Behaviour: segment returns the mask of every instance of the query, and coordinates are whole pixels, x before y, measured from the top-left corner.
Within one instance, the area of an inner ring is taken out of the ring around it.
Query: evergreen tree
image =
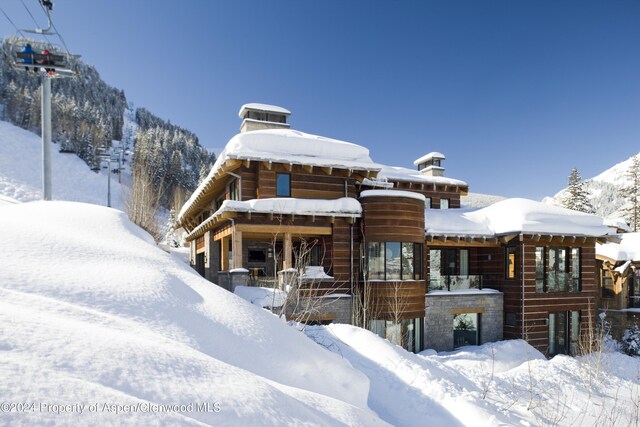
[[[587,213],[594,213],[595,211],[588,198],[588,194],[584,187],[584,183],[577,168],[573,168],[568,179],[568,186],[566,192],[566,194],[563,199],[563,206],[566,208]]]
[[[626,201],[627,202],[622,212],[625,218],[630,225],[631,229],[636,233],[640,228],[640,155],[636,155],[633,159],[631,165],[626,174],[627,183],[622,190],[622,194]]]

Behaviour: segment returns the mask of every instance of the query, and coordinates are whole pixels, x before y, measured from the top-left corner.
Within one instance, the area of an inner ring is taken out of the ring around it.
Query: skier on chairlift
[[[50,11],[52,11],[53,5],[53,3],[49,0],[41,0],[41,2],[42,6],[46,8]]]
[[[28,43],[22,48],[21,52],[24,53],[33,54],[36,52],[34,52],[30,43]],[[24,58],[23,57],[22,62],[26,64],[34,64],[34,62],[33,58]],[[33,71],[37,73],[38,68],[37,67],[33,67]],[[29,67],[25,65],[25,70],[29,71]]]
[[[43,50],[42,53],[46,58],[41,61],[42,66],[43,65],[55,65],[55,63],[52,56],[51,55],[50,51],[46,50]],[[55,69],[51,68],[45,68],[45,70],[49,76],[55,75]]]

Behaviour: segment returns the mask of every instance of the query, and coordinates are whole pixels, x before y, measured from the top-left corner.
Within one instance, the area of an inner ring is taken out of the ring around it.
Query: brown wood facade
[[[373,318],[381,320],[401,319],[423,318],[425,314],[425,296],[429,289],[429,249],[455,249],[458,263],[460,249],[468,250],[468,275],[482,276],[482,287],[496,289],[504,294],[504,338],[524,338],[541,351],[546,352],[549,345],[549,313],[579,312],[582,331],[588,330],[596,313],[597,281],[595,259],[595,239],[558,236],[515,235],[481,238],[438,236],[425,236],[424,202],[412,197],[360,197],[361,191],[372,188],[360,184],[364,178],[375,176],[375,172],[258,161],[230,160],[189,209],[188,219],[182,223],[190,231],[208,219],[220,206],[223,201],[233,198],[243,201],[276,197],[276,174],[289,175],[290,197],[304,199],[338,199],[344,197],[358,198],[362,207],[361,217],[304,215],[296,214],[278,215],[265,213],[227,212],[204,225],[192,238],[192,254],[204,255],[207,278],[215,282],[217,272],[240,266],[257,271],[282,252],[280,264],[266,268],[268,275],[275,277],[276,270],[294,267],[296,263],[296,249],[305,241],[312,241],[321,247],[319,263],[333,280],[320,280],[311,291],[315,295],[352,293],[355,287],[369,286]],[[380,280],[364,282],[361,269],[365,267],[365,246],[369,242],[401,242],[422,244],[422,275],[411,280]],[[575,292],[540,292],[536,285],[536,247],[553,248],[580,248],[580,290]],[[393,189],[418,193],[430,199],[431,208],[438,209],[446,198],[451,209],[460,208],[460,195],[467,192],[467,186],[395,181]],[[516,263],[514,278],[506,277],[506,248],[514,248]]]
[[[549,344],[549,314],[580,311],[580,323],[581,335],[592,331],[593,321],[596,314],[596,306],[597,274],[595,262],[595,238],[577,239],[548,236],[522,236],[522,239],[516,238],[507,243],[490,242],[482,246],[429,246],[425,252],[425,264],[429,278],[429,249],[464,249],[469,251],[469,275],[478,275],[482,277],[482,287],[498,290],[504,294],[503,300],[505,320],[504,325],[504,338],[509,339],[523,338],[543,353],[547,353]],[[548,251],[549,248],[580,248],[580,290],[568,292],[540,292],[536,285],[536,247],[541,247]],[[516,260],[515,277],[507,278],[506,253],[508,247],[514,248]]]

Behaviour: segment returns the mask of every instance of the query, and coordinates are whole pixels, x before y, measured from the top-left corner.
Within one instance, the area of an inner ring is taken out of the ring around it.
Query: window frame
[[[505,265],[504,263],[505,269],[504,273],[505,277],[505,280],[517,280],[517,262],[518,258],[517,253],[518,246],[506,246],[505,249]],[[513,257],[511,263],[511,258],[511,254]],[[510,267],[513,266],[512,270]]]
[[[289,173],[278,173],[280,172],[276,173],[275,184],[275,191],[276,197],[291,197],[291,174]],[[287,189],[286,194],[280,192],[280,178],[282,177],[286,177],[287,179]]]
[[[423,280],[424,266],[422,259],[423,255],[423,244],[412,242],[397,242],[367,242],[365,245],[366,267],[362,272],[366,271],[367,281],[410,281]],[[400,263],[399,278],[389,278],[388,267],[387,244],[394,243],[399,244],[400,258]],[[379,276],[382,272],[382,278],[379,277],[371,278],[372,268],[371,258],[372,250],[376,246],[380,249],[376,252],[382,255],[382,264],[383,268],[375,271],[375,276]],[[410,259],[403,254],[403,248],[412,247],[413,258],[411,260],[411,278],[404,278],[406,274],[404,271],[405,259]]]

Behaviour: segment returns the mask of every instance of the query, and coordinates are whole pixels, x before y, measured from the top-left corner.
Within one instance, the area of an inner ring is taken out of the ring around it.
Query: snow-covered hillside
[[[625,202],[620,193],[620,189],[626,184],[625,176],[631,165],[633,158],[640,155],[632,156],[626,160],[617,164],[598,175],[589,179],[584,179],[584,188],[588,194],[588,198],[595,210],[597,215],[607,218],[614,218],[622,216],[620,211]],[[544,198],[543,202],[561,206],[563,198],[566,192],[566,187],[553,196]]]
[[[368,379],[339,356],[325,350],[275,316],[202,279],[188,265],[157,248],[150,236],[130,222],[122,212],[93,205],[65,202],[34,202],[0,207],[0,344],[0,420],[0,424],[127,425],[304,425],[351,425],[372,426],[385,424],[367,406],[369,386]],[[5,403],[36,403],[37,407],[10,406]],[[166,411],[155,405],[185,405]],[[74,412],[58,414],[56,410]],[[93,412],[88,407],[97,404]]]
[[[199,277],[182,258],[158,249],[149,235],[131,223],[121,211],[88,204],[56,201],[0,205],[0,425],[209,425],[254,426],[272,425],[367,426],[385,425],[406,426],[443,425],[451,426],[634,425],[638,422],[640,360],[612,352],[577,359],[559,356],[549,361],[523,341],[508,341],[439,354],[429,350],[415,356],[365,330],[346,325],[307,328],[304,334],[277,317]]]
[[[22,202],[42,199],[42,145],[41,138],[37,135],[4,121],[0,121],[0,196]],[[107,206],[107,169],[102,169],[97,173],[90,170],[86,163],[74,154],[59,153],[59,145],[52,144],[52,195],[54,200],[78,201]],[[111,196],[112,206],[119,209],[123,208],[121,185],[117,183],[119,178],[114,173],[111,183]]]

